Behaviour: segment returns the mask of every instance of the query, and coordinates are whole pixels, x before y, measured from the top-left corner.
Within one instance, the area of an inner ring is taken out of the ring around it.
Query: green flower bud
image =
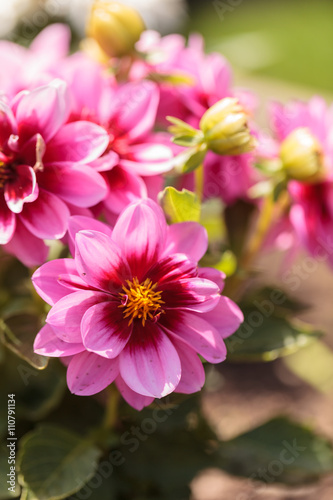
[[[95,40],[103,51],[110,57],[121,57],[130,54],[134,49],[134,45],[139,39],[141,34],[145,28],[143,20],[136,10],[117,2],[106,0],[96,0],[92,7],[87,27],[87,35]]]
[[[254,149],[256,145],[256,139],[252,136],[247,122],[248,118],[247,114],[244,109],[236,98],[227,97],[219,101],[205,112],[200,122],[200,129],[204,134],[204,138],[209,149],[218,154],[223,155],[239,155],[250,151]]]
[[[280,150],[280,157],[285,171],[290,178],[298,180],[315,180],[322,174],[324,169],[322,152],[321,147],[318,141],[307,128],[297,128],[287,136],[287,138],[282,142]]]

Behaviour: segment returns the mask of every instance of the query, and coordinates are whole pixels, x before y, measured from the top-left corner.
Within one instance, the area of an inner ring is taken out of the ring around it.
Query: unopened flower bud
[[[142,33],[145,28],[144,23],[139,13],[134,9],[120,3],[108,0],[96,0],[92,7],[87,28],[87,35],[96,40],[103,51],[110,57],[121,57],[131,53],[134,49],[134,45],[139,39]]]
[[[307,128],[297,128],[287,136],[287,138],[282,142],[280,150],[280,157],[284,169],[289,177],[298,180],[309,180],[323,171],[323,157],[320,145],[318,141]]]
[[[256,139],[252,136],[247,122],[248,117],[244,109],[237,99],[229,97],[219,101],[205,112],[200,122],[200,129],[204,134],[205,140],[209,149],[218,154],[225,155],[239,155],[250,151],[254,149],[256,145]]]

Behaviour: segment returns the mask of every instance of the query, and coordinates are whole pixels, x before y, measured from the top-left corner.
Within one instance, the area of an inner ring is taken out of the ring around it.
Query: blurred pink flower
[[[156,73],[160,91],[160,100],[157,117],[157,121],[165,126],[167,123],[166,116],[174,116],[197,128],[203,114],[214,104],[225,97],[238,97],[241,103],[248,112],[250,117],[256,106],[256,99],[253,94],[242,90],[237,90],[232,87],[232,73],[228,62],[220,53],[205,54],[203,38],[199,35],[191,35],[187,45],[184,37],[180,35],[170,35],[162,37],[155,31],[145,31],[137,45],[137,49],[146,54],[147,60],[134,62],[130,75],[131,79],[141,79],[152,73]],[[225,203],[230,204],[240,198],[247,198],[247,192],[258,177],[253,167],[254,155],[250,154],[234,156],[221,156],[210,152],[206,157],[204,164],[205,187],[204,194],[205,198],[221,197]],[[181,179],[181,186],[192,190],[194,186],[193,173]],[[178,82],[172,82],[172,77],[178,78]],[[175,148],[175,153],[181,150]]]
[[[50,25],[43,30],[34,39],[28,49],[22,46],[9,41],[3,40],[0,41],[0,67],[5,68],[0,74],[0,92],[10,98],[15,96],[20,91],[37,87],[49,83],[57,76],[58,66],[64,59],[69,52],[71,32],[69,27],[63,24],[56,23]]]
[[[138,409],[172,392],[191,393],[200,390],[204,383],[204,370],[197,353],[210,362],[217,363],[225,360],[226,350],[223,339],[235,331],[243,319],[241,311],[231,300],[220,295],[223,285],[223,274],[214,269],[197,267],[197,262],[205,253],[207,246],[207,236],[203,227],[193,221],[167,226],[162,210],[151,200],[144,200],[130,204],[122,213],[113,230],[98,221],[82,217],[72,217],[70,225],[70,236],[75,239],[75,259],[62,259],[49,262],[36,271],[32,281],[39,295],[52,306],[45,325],[36,337],[34,348],[37,353],[58,357],[69,357],[67,380],[70,392],[81,395],[91,395],[101,391],[114,381],[127,402]]]
[[[95,169],[101,173],[109,188],[109,194],[99,208],[107,215],[118,214],[131,202],[154,194],[162,188],[163,181],[160,174],[171,170],[172,166],[171,160],[173,155],[169,146],[170,142],[169,135],[154,132],[157,110],[159,102],[159,89],[153,82],[147,81],[127,83],[118,85],[113,78],[105,73],[102,67],[82,54],[77,54],[67,59],[62,66],[62,75],[69,84],[73,98],[71,120],[86,119],[101,125],[107,131],[109,138],[109,144],[103,156],[94,163]]]
[[[93,170],[88,164],[100,156],[108,145],[108,138],[105,130],[94,124],[84,121],[66,124],[70,107],[66,84],[60,80],[55,80],[48,85],[40,87],[32,91],[23,91],[17,95],[10,105],[4,99],[0,100],[0,244],[4,244],[7,251],[15,255],[26,265],[30,266],[42,263],[47,258],[47,249],[43,239],[58,239],[63,237],[66,231],[71,209],[90,207],[101,201],[107,195],[107,188],[101,175]]]
[[[271,120],[278,144],[285,140],[295,129],[306,128],[314,137],[319,142],[324,175],[317,181],[289,180],[288,189],[291,199],[291,207],[289,213],[289,220],[296,234],[299,241],[313,256],[326,258],[333,266],[333,243],[332,239],[333,231],[333,108],[328,108],[324,100],[319,97],[313,97],[308,103],[297,101],[292,102],[284,106],[277,103],[273,104],[271,110]]]

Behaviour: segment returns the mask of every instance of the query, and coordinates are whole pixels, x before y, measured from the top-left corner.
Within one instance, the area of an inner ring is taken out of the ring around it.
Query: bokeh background
[[[284,101],[294,98],[306,99],[315,94],[321,94],[329,101],[333,101],[333,2],[329,0],[190,0],[186,1],[176,0],[128,0],[127,3],[141,10],[148,26],[166,33],[177,31],[186,35],[193,31],[201,33],[205,38],[207,50],[220,52],[228,58],[234,70],[234,78],[236,86],[249,87],[257,93],[259,102],[259,122],[266,127],[265,106],[270,99]],[[203,399],[204,411],[222,439],[230,439],[266,421],[277,414],[290,416],[297,421],[307,422],[323,435],[333,441],[333,313],[331,303],[333,295],[333,272],[321,264],[312,272],[303,272],[304,278],[297,292],[298,299],[310,305],[310,309],[299,313],[299,317],[321,327],[328,334],[318,348],[309,347],[287,358],[264,364],[225,364],[210,371]],[[84,30],[85,16],[90,0],[0,0],[0,37],[28,45],[32,38],[47,24],[57,21],[69,22],[73,30],[73,48]],[[208,470],[195,479],[192,485],[193,500],[287,500],[296,498],[304,500],[331,500],[333,496],[333,477],[328,475],[318,483],[295,488],[284,486],[276,480],[267,485],[246,479],[239,479],[217,470]],[[261,273],[258,280],[262,283],[280,287],[279,274],[280,254],[261,255],[256,264]],[[301,255],[295,265],[304,266],[305,256]]]

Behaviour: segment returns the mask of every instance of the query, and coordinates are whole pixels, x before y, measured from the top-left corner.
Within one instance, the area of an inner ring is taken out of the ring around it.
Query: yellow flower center
[[[127,285],[122,287],[124,292],[120,294],[122,299],[122,303],[119,307],[123,308],[124,318],[129,318],[128,326],[132,324],[133,320],[137,318],[142,320],[142,325],[144,326],[147,319],[156,320],[158,315],[164,312],[161,307],[164,303],[161,297],[162,291],[156,292],[157,283],[153,284],[151,280],[147,278],[143,283],[139,283],[138,279],[134,278],[132,282],[128,280],[126,281]]]

